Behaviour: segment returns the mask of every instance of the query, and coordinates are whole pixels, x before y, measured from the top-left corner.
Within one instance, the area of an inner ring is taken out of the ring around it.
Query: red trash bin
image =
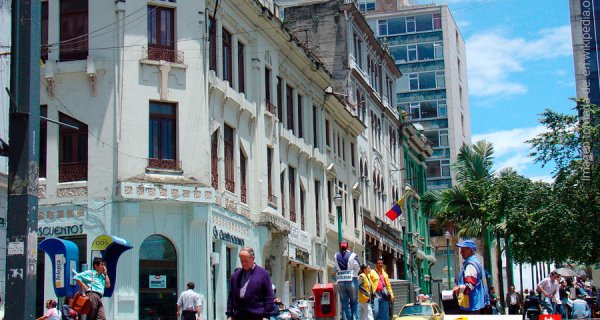
[[[312,290],[314,294],[315,301],[314,302],[315,318],[319,318],[334,317],[336,314],[336,308],[335,303],[336,299],[334,291],[334,287],[333,283],[328,283],[324,284],[315,284]]]
[[[538,316],[538,320],[561,320],[562,318],[560,314],[541,314]]]

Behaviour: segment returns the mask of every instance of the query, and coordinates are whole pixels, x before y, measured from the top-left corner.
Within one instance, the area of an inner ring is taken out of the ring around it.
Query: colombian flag
[[[405,193],[392,207],[392,208],[387,211],[386,215],[389,219],[393,221],[399,217],[402,213],[402,208],[404,200],[404,196],[405,197],[407,193]]]

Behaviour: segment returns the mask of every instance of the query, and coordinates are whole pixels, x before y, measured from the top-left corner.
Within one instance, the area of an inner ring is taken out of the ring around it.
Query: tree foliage
[[[536,261],[570,261],[584,263],[594,263],[600,259],[600,228],[597,227],[600,222],[600,159],[595,159],[593,162],[583,155],[592,151],[585,147],[592,147],[600,141],[600,126],[597,121],[600,116],[600,107],[578,100],[575,109],[578,115],[588,114],[597,120],[595,124],[591,121],[583,121],[581,117],[563,114],[548,110],[541,114],[540,122],[549,130],[528,141],[533,149],[532,155],[538,163],[545,165],[554,164],[555,180],[549,191],[547,187],[534,189],[529,196],[530,205],[536,204],[540,207],[533,213],[538,224],[533,226],[539,238],[549,234],[553,236],[543,242],[532,238],[523,245],[532,246],[539,250],[530,250],[529,259]],[[519,257],[525,259],[527,255]]]

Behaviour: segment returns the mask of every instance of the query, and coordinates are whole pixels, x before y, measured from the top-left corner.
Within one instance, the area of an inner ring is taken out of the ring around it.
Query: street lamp
[[[448,286],[448,290],[451,290],[451,284],[450,265],[450,241],[451,235],[449,231],[446,231],[444,235],[445,239],[446,239],[447,253],[447,270]]]
[[[340,193],[338,192],[334,198],[334,201],[337,211],[338,220],[337,218],[338,226],[338,246],[342,241],[342,237],[343,239],[342,232],[342,207],[343,199]]]
[[[408,280],[408,271],[407,260],[407,256],[406,249],[407,251],[406,242],[406,219],[404,215],[403,214],[400,218],[400,222],[402,230],[403,242],[403,258],[404,256],[403,263],[405,279],[403,280]]]

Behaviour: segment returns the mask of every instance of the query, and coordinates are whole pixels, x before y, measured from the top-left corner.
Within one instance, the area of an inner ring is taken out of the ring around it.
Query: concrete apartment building
[[[359,1],[366,18],[378,38],[394,57],[396,64],[404,76],[397,81],[397,107],[402,110],[407,120],[423,127],[429,144],[433,149],[433,154],[427,160],[427,190],[437,190],[449,188],[456,183],[450,169],[462,144],[471,144],[470,111],[468,92],[466,50],[464,41],[447,5],[413,5],[411,0],[378,0],[376,1]],[[432,274],[436,281],[440,282],[440,289],[448,286],[447,267],[451,268],[450,274],[453,276],[458,267],[455,249],[451,253],[451,266],[439,263],[432,267]],[[440,230],[431,225],[431,245],[434,249],[436,260],[446,262],[446,241],[444,237],[444,230]],[[450,245],[455,243],[457,237],[451,236]]]
[[[401,75],[392,58],[380,45],[354,1],[277,1],[284,13],[283,18],[287,25],[306,45],[308,50],[321,59],[334,78],[333,94],[345,97],[347,108],[354,111],[367,127],[359,136],[356,148],[358,153],[357,164],[361,180],[353,188],[355,207],[361,211],[354,215],[363,217],[364,227],[364,259],[369,263],[374,263],[379,256],[383,257],[388,272],[393,279],[412,280],[416,287],[423,286],[423,291],[429,292],[425,282],[430,279],[429,270],[430,262],[436,260],[429,245],[427,220],[418,208],[418,196],[406,203],[403,208],[406,224],[405,234],[410,232],[409,238],[403,241],[401,219],[391,221],[384,213],[413,186],[417,193],[425,191],[425,161],[432,151],[410,124],[402,122],[398,108],[395,82]],[[408,292],[407,286],[398,291]],[[337,141],[333,140],[333,149]]]
[[[224,320],[228,278],[239,263],[238,254],[243,245],[256,248],[256,262],[270,271],[279,296],[288,300],[309,296],[314,284],[331,281],[331,264],[337,245],[336,207],[331,203],[338,192],[342,195],[343,234],[360,252],[364,237],[362,218],[357,212],[360,176],[358,136],[366,131],[364,122],[337,96],[333,76],[277,16],[275,4],[267,1],[133,1],[101,2],[82,0],[42,1],[43,66],[41,84],[41,112],[49,118],[76,126],[77,130],[42,121],[40,133],[39,238],[59,237],[74,241],[79,248],[81,268],[89,267],[92,242],[98,235],[109,234],[125,239],[134,247],[119,259],[114,295],[104,300],[109,319],[174,318],[176,298],[190,280],[204,299],[203,318]],[[38,304],[42,308],[44,299],[54,298],[51,261],[40,252],[38,259]],[[164,286],[150,285],[150,277],[164,277]]]

